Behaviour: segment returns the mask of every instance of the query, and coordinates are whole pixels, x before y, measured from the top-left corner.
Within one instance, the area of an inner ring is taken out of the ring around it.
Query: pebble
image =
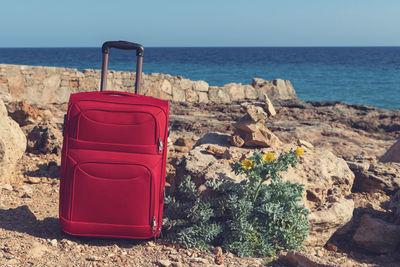
[[[57,245],[57,240],[56,239],[52,239],[50,242],[50,244],[54,247],[58,246]]]
[[[31,184],[37,184],[41,183],[41,179],[38,177],[28,177],[28,182]]]
[[[209,261],[203,258],[198,258],[198,257],[196,258],[192,258],[188,260],[191,262],[198,263],[209,264]]]
[[[157,262],[160,266],[164,267],[168,267],[171,266],[172,262],[171,264],[171,261],[167,260],[158,260]]]

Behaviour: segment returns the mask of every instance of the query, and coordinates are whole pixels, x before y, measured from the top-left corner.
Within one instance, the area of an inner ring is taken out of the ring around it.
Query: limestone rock
[[[293,99],[297,99],[296,93],[293,87],[290,82],[289,80],[276,79],[272,81],[268,81],[258,78],[254,78],[252,84],[258,93],[258,98],[263,101],[264,93],[268,95],[270,99],[274,100]]]
[[[312,144],[304,140],[300,139],[299,138],[297,142],[299,146],[304,147],[309,149],[313,149],[314,147]]]
[[[234,136],[229,137],[229,142],[234,146],[238,147],[242,147],[244,144],[245,143],[243,139],[238,135],[234,135]]]
[[[21,127],[30,124],[40,121],[42,121],[45,116],[43,113],[43,111],[31,105],[25,101],[18,101],[16,102],[12,102],[7,104],[7,108],[9,116],[18,123]]]
[[[234,125],[236,131],[243,139],[245,143],[245,146],[252,147],[276,147],[281,145],[282,143],[264,124],[260,123],[250,124],[246,124],[238,123]]]
[[[230,96],[231,101],[236,101],[245,99],[245,93],[243,89],[241,84],[234,83],[230,83],[223,86],[222,89],[223,90]]]
[[[355,161],[347,163],[355,175],[354,190],[364,192],[373,192],[381,190],[388,193],[392,193],[400,189],[400,164],[383,163],[377,162],[378,163],[358,162]]]
[[[350,221],[353,215],[354,205],[354,201],[351,199],[342,198],[333,203],[327,203],[320,208],[320,210],[316,210],[311,213],[309,217],[309,224],[311,228],[309,232],[309,235],[304,243],[305,244],[315,246],[324,246],[325,244],[336,231]]]
[[[42,153],[46,154],[49,153],[53,153],[58,155],[61,154],[62,145],[63,139],[62,132],[55,123],[51,122],[43,122],[33,127],[33,129],[28,133],[27,137],[28,141],[28,145],[27,150],[34,153]]]
[[[395,143],[394,143],[382,157],[381,160],[383,162],[400,162],[400,139]]]
[[[10,182],[14,177],[12,176],[16,166],[17,161],[21,158],[26,149],[26,138],[23,132],[17,123],[8,116],[6,108],[2,100],[0,100],[0,181],[6,182]]]
[[[361,217],[361,218],[359,227],[352,239],[361,247],[365,249],[374,253],[388,253],[396,250],[398,245],[400,244],[400,226],[391,224],[384,221],[380,219],[374,218],[366,214]]]
[[[193,83],[193,90],[203,92],[207,92],[209,88],[209,86],[207,82],[203,81],[197,81]]]
[[[229,94],[224,90],[222,88],[216,87],[210,87],[209,90],[209,100],[214,103],[218,104],[225,103],[231,103],[231,99]]]
[[[262,122],[262,123],[266,121],[268,117],[267,113],[265,113],[262,107],[251,105],[247,105],[246,107],[245,105],[246,111],[246,115],[239,120],[240,123],[255,123]]]
[[[267,94],[264,94],[265,102],[264,110],[266,111],[269,116],[274,116],[276,115],[276,111],[271,101],[268,97]]]

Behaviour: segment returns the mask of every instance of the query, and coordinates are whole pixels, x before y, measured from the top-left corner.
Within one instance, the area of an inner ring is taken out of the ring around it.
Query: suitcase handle
[[[136,50],[137,62],[136,71],[135,93],[140,94],[141,85],[142,67],[143,60],[144,50],[143,46],[139,44],[125,41],[108,41],[102,44],[102,52],[103,56],[102,65],[101,82],[100,91],[105,91],[107,87],[107,78],[108,58],[111,48],[114,48],[126,50]]]
[[[115,48],[125,50],[136,50],[136,55],[139,56],[143,56],[144,54],[144,49],[142,45],[135,43],[124,41],[108,41],[102,44],[102,52],[107,54],[110,52],[110,48]]]

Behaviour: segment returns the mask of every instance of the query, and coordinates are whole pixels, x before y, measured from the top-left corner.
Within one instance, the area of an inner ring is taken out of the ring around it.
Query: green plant
[[[236,174],[244,173],[247,178],[239,184],[235,182],[210,180],[205,183],[207,189],[200,193],[190,177],[186,177],[180,184],[176,195],[166,197],[164,226],[167,240],[180,243],[193,248],[206,249],[212,246],[220,246],[242,257],[257,255],[262,256],[273,256],[281,249],[292,250],[299,248],[307,236],[308,229],[307,225],[309,210],[299,203],[305,186],[299,184],[281,180],[279,172],[287,170],[289,165],[295,168],[299,157],[304,151],[298,149],[281,155],[276,159],[273,153],[262,154],[256,150],[251,158],[233,164],[233,169]],[[269,184],[264,183],[269,180]]]

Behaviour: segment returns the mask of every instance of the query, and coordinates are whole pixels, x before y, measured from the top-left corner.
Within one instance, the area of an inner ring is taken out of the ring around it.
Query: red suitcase
[[[137,61],[136,93],[140,90],[140,85],[143,47],[137,44],[121,41],[103,43],[103,59],[101,91],[71,94],[65,120],[60,182],[60,208],[59,213],[61,229],[68,234],[84,236],[145,239],[156,236],[160,233],[162,221],[167,151],[166,147],[169,111],[169,102],[143,95],[114,91],[105,91],[109,48],[136,49]]]

